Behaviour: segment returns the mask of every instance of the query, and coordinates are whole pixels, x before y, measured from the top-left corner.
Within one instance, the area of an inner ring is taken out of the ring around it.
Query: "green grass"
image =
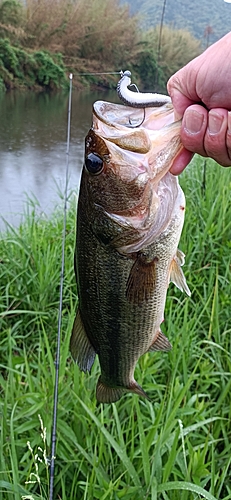
[[[70,203],[67,222],[66,257],[63,310],[62,344],[61,348],[55,479],[55,498],[64,500],[93,499],[109,500],[130,499],[161,500],[231,499],[231,346],[230,293],[231,238],[230,170],[219,167],[211,161],[207,161],[205,187],[203,183],[203,159],[196,158],[180,178],[187,200],[186,219],[180,246],[187,255],[184,270],[193,297],[188,298],[171,285],[169,289],[165,313],[164,330],[174,347],[171,352],[146,354],[140,360],[136,369],[136,379],[151,396],[152,403],[127,394],[118,403],[110,405],[96,405],[95,389],[100,367],[96,361],[90,375],[83,375],[70,359],[69,340],[77,301],[73,267],[73,256],[75,233],[75,203]],[[18,500],[22,498],[47,499],[49,476],[44,457],[49,455],[53,404],[54,366],[57,325],[61,260],[62,216],[58,211],[51,219],[39,218],[33,209],[18,230],[8,228],[0,243],[0,365],[0,410],[1,414],[0,457],[0,500],[7,499]],[[47,435],[41,432],[40,414]]]

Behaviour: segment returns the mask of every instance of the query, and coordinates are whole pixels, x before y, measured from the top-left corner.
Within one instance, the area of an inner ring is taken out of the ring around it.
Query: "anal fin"
[[[96,397],[98,402],[101,403],[110,403],[118,401],[126,391],[126,389],[122,387],[110,387],[103,383],[102,384],[101,377],[100,377],[97,384],[96,393]]]
[[[153,351],[168,351],[172,349],[172,345],[171,344],[165,335],[160,330],[155,338],[155,339],[151,345],[148,350],[148,352]]]
[[[72,356],[75,361],[78,365],[81,370],[85,372],[90,371],[94,361],[96,355],[95,350],[89,340],[85,331],[83,323],[81,318],[79,308],[74,321],[70,343],[70,348]]]

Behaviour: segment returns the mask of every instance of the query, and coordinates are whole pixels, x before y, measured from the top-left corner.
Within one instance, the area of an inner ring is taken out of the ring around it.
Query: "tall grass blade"
[[[93,413],[76,394],[76,397],[81,405],[92,420],[105,437],[110,445],[111,445],[119,457],[121,461],[125,467],[129,475],[135,486],[141,487],[140,479],[126,452],[126,447],[120,446],[116,441],[110,434]]]
[[[164,483],[157,488],[159,493],[169,491],[175,490],[178,491],[187,491],[196,493],[204,498],[208,500],[217,500],[214,496],[199,486],[196,485],[191,483],[182,481],[183,482],[177,481],[174,482]]]

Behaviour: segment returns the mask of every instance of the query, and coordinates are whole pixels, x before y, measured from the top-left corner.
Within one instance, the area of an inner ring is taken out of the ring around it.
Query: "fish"
[[[75,259],[75,268],[78,296],[78,308],[74,322],[70,343],[72,357],[82,371],[90,372],[97,354],[101,370],[96,389],[96,398],[99,403],[112,403],[117,401],[126,393],[130,392],[149,399],[147,394],[134,378],[134,371],[139,358],[147,352],[168,351],[172,346],[159,327],[163,321],[167,290],[170,282],[190,296],[190,292],[182,268],[186,257],[178,247],[184,221],[185,207],[185,197],[177,177],[169,172],[175,158],[179,155],[183,148],[180,138],[181,123],[174,121],[173,105],[168,101],[158,107],[151,106],[144,110],[127,105],[98,101],[93,104],[93,121],[85,141],[85,158],[81,179],[78,202]]]

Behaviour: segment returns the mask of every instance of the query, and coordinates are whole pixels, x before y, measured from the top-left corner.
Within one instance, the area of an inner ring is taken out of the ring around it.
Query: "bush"
[[[28,86],[36,84],[51,88],[59,86],[64,80],[63,65],[49,54],[62,53],[71,71],[75,72],[101,72],[118,71],[122,69],[130,69],[142,78],[142,83],[146,89],[164,91],[169,77],[191,59],[199,54],[201,50],[200,43],[187,31],[174,29],[169,26],[163,26],[160,40],[160,27],[153,28],[142,34],[139,27],[139,18],[130,14],[128,6],[120,4],[119,0],[88,0],[86,9],[86,0],[28,0],[21,3],[16,0],[0,0],[0,36],[8,38],[13,48],[8,45],[5,49],[4,58],[9,60],[3,66],[13,74],[13,83],[8,79],[8,88],[15,84],[16,79],[25,80]],[[24,51],[20,57],[24,62],[19,64],[15,46],[20,46]],[[34,56],[34,51],[39,51],[38,55]],[[99,79],[93,82],[98,83]]]
[[[32,87],[36,85],[52,89],[55,88],[59,88],[67,85],[67,81],[64,70],[61,55],[52,56],[47,52],[39,51],[29,53],[21,48],[13,47],[8,39],[0,40],[0,75],[7,89],[22,86]]]
[[[9,25],[17,27],[21,24],[23,16],[23,7],[21,3],[15,0],[4,0],[0,5],[0,23],[5,25]]]
[[[145,37],[149,47],[149,59],[154,60],[158,67],[161,75],[162,85],[166,86],[169,77],[186,64],[192,59],[197,56],[202,52],[200,41],[193,37],[190,32],[180,29],[175,29],[170,26],[163,26],[160,41],[160,27],[158,26],[151,29],[146,32]]]
[[[57,88],[62,86],[65,81],[65,75],[63,65],[61,66],[55,63],[54,58],[47,52],[39,51],[34,53],[34,59],[36,63],[36,80],[39,85],[45,86],[51,88]]]

